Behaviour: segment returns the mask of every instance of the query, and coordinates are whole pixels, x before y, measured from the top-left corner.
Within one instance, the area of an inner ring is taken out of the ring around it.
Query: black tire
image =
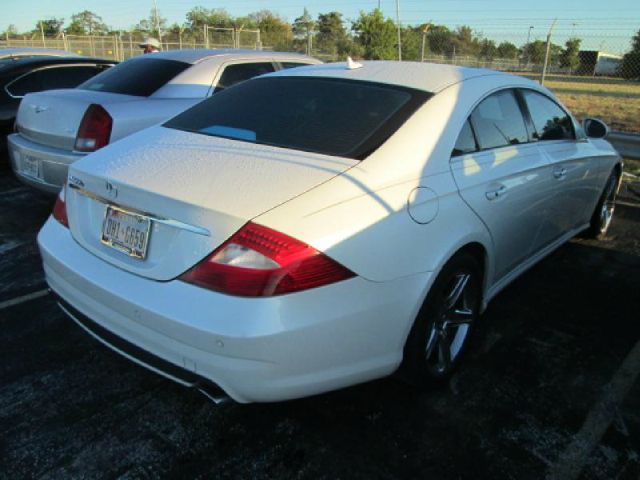
[[[617,170],[614,170],[609,177],[594,211],[591,218],[589,227],[584,233],[585,238],[601,239],[605,238],[610,226],[615,208],[615,202],[619,181],[619,176]]]
[[[399,371],[400,377],[414,386],[422,388],[447,381],[459,364],[468,344],[475,324],[479,316],[482,298],[482,271],[479,263],[473,255],[465,252],[458,253],[445,265],[432,286],[410,332],[405,346],[403,363]],[[461,282],[465,282],[462,293],[454,299],[452,295]],[[448,358],[446,352],[448,347]]]

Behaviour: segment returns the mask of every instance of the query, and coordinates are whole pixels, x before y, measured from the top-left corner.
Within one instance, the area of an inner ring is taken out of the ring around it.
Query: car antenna
[[[363,67],[363,64],[358,62],[355,62],[351,57],[347,57],[347,69],[350,70],[358,69]]]

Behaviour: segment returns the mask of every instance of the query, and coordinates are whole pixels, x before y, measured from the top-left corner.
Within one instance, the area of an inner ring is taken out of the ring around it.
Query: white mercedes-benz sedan
[[[297,66],[322,63],[315,59],[300,54],[231,49],[192,49],[156,53],[132,58],[72,89],[52,90],[26,95],[20,105],[16,120],[17,133],[8,136],[8,144],[12,167],[18,179],[42,191],[57,194],[66,180],[68,167],[73,162],[121,138],[170,118],[217,92],[255,76]]]
[[[480,312],[497,293],[528,268],[578,233],[602,236],[609,226],[621,173],[621,158],[604,139],[606,125],[594,119],[581,126],[547,89],[526,79],[492,71],[431,64],[392,62],[351,62],[297,68],[259,77],[213,96],[163,124],[133,135],[72,164],[67,183],[38,238],[47,281],[64,311],[81,327],[108,346],[141,365],[219,400],[226,395],[239,402],[276,401],[306,396],[401,372],[402,376],[418,386],[447,379],[459,363]]]

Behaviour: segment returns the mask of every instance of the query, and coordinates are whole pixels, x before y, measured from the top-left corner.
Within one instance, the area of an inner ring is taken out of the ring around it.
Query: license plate
[[[146,255],[151,222],[149,218],[108,205],[102,228],[102,233],[101,242],[114,248],[132,257],[140,259],[144,259]]]
[[[21,155],[21,167],[20,169],[23,174],[36,178],[40,178],[40,161],[37,159],[28,155]]]

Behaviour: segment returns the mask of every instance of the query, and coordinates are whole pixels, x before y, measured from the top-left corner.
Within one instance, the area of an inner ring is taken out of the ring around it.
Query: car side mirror
[[[609,129],[607,125],[602,121],[598,119],[592,118],[586,118],[583,122],[583,128],[587,136],[591,138],[605,138],[609,133]]]

